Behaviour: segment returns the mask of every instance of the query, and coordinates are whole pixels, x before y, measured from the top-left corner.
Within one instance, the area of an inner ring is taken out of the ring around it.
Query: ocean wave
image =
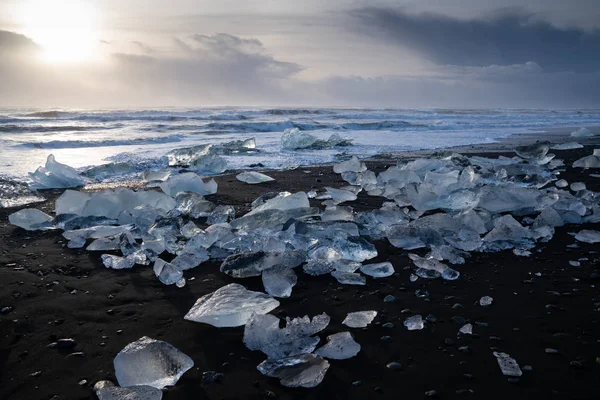
[[[122,146],[137,145],[155,144],[176,142],[180,142],[184,135],[169,135],[171,136],[128,139],[120,140],[99,140],[95,141],[91,140],[70,140],[62,141],[58,140],[54,141],[34,142],[19,143],[13,146],[20,147],[42,149],[54,149],[77,148],[100,147]]]
[[[35,125],[13,124],[0,125],[0,133],[38,133],[61,132],[77,132],[88,131],[103,130],[118,129],[124,127],[124,124],[102,125]]]

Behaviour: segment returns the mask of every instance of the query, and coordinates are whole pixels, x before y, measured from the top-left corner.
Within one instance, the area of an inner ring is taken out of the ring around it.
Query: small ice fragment
[[[330,195],[332,199],[334,204],[338,204],[349,201],[353,201],[357,199],[357,195],[347,190],[337,189],[329,187],[325,187],[326,191]]]
[[[186,284],[186,279],[182,277],[179,281],[176,282],[176,286],[179,288],[183,288]]]
[[[235,176],[240,181],[250,184],[255,184],[267,182],[276,180],[271,177],[267,175],[254,171],[250,171],[248,172],[243,172]]]
[[[99,400],[162,400],[162,390],[154,387],[145,385],[126,387],[120,387],[114,386],[110,381],[99,381],[94,386],[94,390]]]
[[[303,271],[307,274],[313,276],[318,276],[330,273],[335,269],[334,265],[330,262],[325,260],[315,259],[310,259],[303,267]]]
[[[189,168],[195,170],[196,173],[202,175],[208,175],[219,174],[223,172],[227,169],[227,162],[221,157],[217,155],[210,154],[200,156],[191,162]]]
[[[594,134],[588,129],[584,127],[578,130],[571,132],[570,136],[573,137],[587,137],[594,136]]]
[[[577,160],[573,163],[573,167],[576,168],[600,168],[600,156],[594,155],[590,155]]]
[[[297,276],[293,269],[287,267],[282,265],[277,265],[262,272],[262,281],[267,293],[275,297],[282,297],[286,298],[291,296],[293,286],[297,283]]]
[[[596,243],[600,242],[600,231],[592,230],[582,230],[574,236],[576,240],[587,243]]]
[[[366,285],[366,278],[358,273],[334,271],[330,273],[338,282],[342,284],[355,285]]]
[[[568,182],[566,180],[562,179],[559,180],[555,182],[555,186],[559,188],[563,188],[568,186]]]
[[[155,274],[163,284],[168,285],[174,284],[180,280],[183,276],[183,272],[171,263],[168,263],[163,260],[159,258],[155,261],[153,269]]]
[[[300,354],[302,355],[288,357],[277,360],[266,360],[257,366],[257,369],[264,375],[271,377],[279,378],[282,385],[288,387],[300,387],[311,388],[316,386],[321,383],[329,367],[329,362],[323,358],[310,354]]]
[[[26,230],[31,230],[48,229],[51,227],[49,225],[53,219],[51,216],[37,209],[28,209],[23,209],[9,215],[8,219],[11,224],[22,228]]]
[[[569,261],[569,264],[572,266],[576,267],[580,267],[581,263],[578,261]]]
[[[586,190],[586,186],[585,183],[581,182],[574,182],[570,184],[570,189],[573,191],[578,192],[576,191]]]
[[[105,267],[115,269],[128,269],[133,267],[135,263],[134,257],[129,256],[125,257],[115,256],[117,255],[101,254],[101,258]]]
[[[404,325],[408,330],[420,330],[424,328],[424,322],[421,315],[415,315],[410,317],[405,320]]]
[[[173,171],[174,170],[157,170],[155,171],[145,171],[143,175],[143,179],[147,182],[158,181],[162,181],[160,182],[167,180]]]
[[[463,334],[472,334],[472,328],[473,328],[472,324],[468,323],[467,323],[459,329],[459,332]]]
[[[253,314],[265,314],[278,307],[280,302],[268,295],[260,292],[249,291],[243,286],[238,284],[232,283],[199,298],[193,306],[184,317],[184,319],[196,322],[206,323],[218,327],[234,327],[246,324]]]
[[[365,274],[377,278],[388,277],[394,274],[395,271],[393,265],[389,262],[385,262],[381,263],[363,265],[361,268],[360,266],[360,271]]]
[[[359,160],[356,156],[352,156],[351,159],[342,162],[334,165],[333,167],[334,173],[341,174],[345,172],[363,172],[367,170],[367,168],[365,164]]]
[[[556,150],[567,150],[583,148],[584,146],[576,142],[568,142],[566,143],[558,144],[551,147],[551,149]]]
[[[377,315],[377,311],[360,311],[358,312],[354,312],[348,313],[346,317],[342,323],[347,326],[353,328],[364,328],[372,322]]]
[[[494,352],[493,354],[497,359],[500,368],[504,376],[511,376],[518,377],[522,376],[522,372],[518,364],[515,359],[511,358],[509,354],[498,352]]]
[[[489,296],[483,296],[479,301],[480,305],[485,307],[491,305],[493,301],[493,298]]]
[[[215,194],[217,191],[217,183],[212,179],[205,182],[200,176],[195,173],[191,172],[189,173],[185,173],[169,177],[168,179],[160,184],[161,189],[167,194],[174,197],[181,192],[191,192],[198,193],[201,195],[206,195]]]
[[[327,343],[323,346],[315,351],[315,354],[324,358],[335,359],[339,359],[337,360],[352,358],[360,351],[361,347],[353,338],[350,332],[342,332],[327,336]]]
[[[129,344],[118,353],[114,360],[115,374],[120,386],[125,387],[142,385],[146,385],[161,389],[165,387],[174,385],[186,371],[193,367],[194,363],[192,359],[170,344],[166,342],[152,339],[145,336]]]

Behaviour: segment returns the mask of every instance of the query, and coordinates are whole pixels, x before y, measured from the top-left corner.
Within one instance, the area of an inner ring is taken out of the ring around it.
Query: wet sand
[[[145,335],[169,342],[191,357],[196,365],[164,393],[163,399],[378,399],[426,399],[425,392],[435,390],[438,398],[519,399],[599,399],[597,380],[600,370],[600,255],[600,246],[577,242],[577,248],[568,247],[577,241],[569,233],[585,229],[598,229],[598,225],[572,225],[556,229],[555,237],[548,243],[540,243],[529,257],[518,257],[509,251],[497,253],[473,253],[464,265],[456,265],[462,276],[456,281],[426,280],[409,281],[410,263],[406,253],[384,241],[376,242],[379,255],[373,262],[392,261],[397,273],[389,278],[367,280],[367,286],[342,286],[329,276],[311,277],[298,270],[299,278],[291,296],[272,312],[281,318],[328,313],[332,321],[319,337],[349,329],[363,349],[352,360],[333,360],[324,381],[314,389],[290,389],[281,386],[276,379],[264,377],[255,368],[265,358],[262,353],[249,351],[242,343],[243,328],[216,328],[182,319],[197,298],[234,281],[254,290],[263,290],[260,278],[235,280],[219,272],[219,262],[209,262],[186,272],[187,284],[183,289],[161,284],[150,267],[136,266],[132,271],[107,270],[100,261],[100,253],[65,248],[61,232],[28,232],[8,224],[7,216],[17,209],[0,211],[0,308],[11,307],[9,312],[0,314],[0,399],[95,399],[91,386],[100,379],[114,380],[113,358],[127,344]],[[233,175],[218,176],[219,194],[207,197],[214,202],[235,205],[238,216],[247,211],[252,200],[265,191],[298,191],[346,184],[327,166],[268,173],[277,181],[253,186],[237,181]],[[600,191],[600,178],[588,176],[599,171],[570,168],[573,161],[592,152],[593,146],[581,149],[555,152],[570,167],[560,176],[570,182],[584,181],[590,190]],[[531,366],[516,383],[502,375],[492,352],[498,350],[512,355],[522,367]],[[350,329],[340,324],[348,312],[374,309],[380,313],[366,329]],[[418,331],[407,331],[402,322],[413,314],[434,315],[437,321]],[[357,201],[349,204],[357,210],[378,208],[383,199],[360,194]],[[60,338],[74,338],[76,346],[70,349],[47,348],[48,344]],[[225,378],[219,383],[202,384],[203,371],[223,372]],[[377,173],[395,162],[383,157],[366,164]],[[50,212],[59,190],[44,193],[50,200],[34,206]],[[473,324],[473,335],[457,336],[458,329],[467,321]],[[487,308],[477,304],[481,296],[492,296],[495,302]],[[403,365],[398,371],[385,368],[392,361]],[[429,291],[429,297],[416,297],[415,290]],[[580,268],[569,265],[569,260],[582,260]],[[396,302],[383,302],[386,295],[395,295]],[[556,349],[557,354],[548,354],[546,349]],[[381,326],[391,321],[393,328]]]

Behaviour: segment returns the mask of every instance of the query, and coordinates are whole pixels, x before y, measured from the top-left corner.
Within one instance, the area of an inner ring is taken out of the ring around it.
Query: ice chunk
[[[473,328],[472,324],[468,323],[469,324],[466,324],[459,329],[459,332],[463,334],[472,334],[472,328]]]
[[[198,193],[201,195],[206,195],[215,194],[217,191],[217,183],[212,179],[205,182],[201,177],[194,173],[190,172],[191,173],[185,173],[169,177],[169,179],[160,184],[161,189],[167,194],[174,197],[181,192],[191,192]]]
[[[105,267],[115,269],[127,269],[132,268],[135,264],[135,257],[131,255],[125,257],[115,256],[117,255],[102,254],[101,258]]]
[[[515,152],[521,157],[525,159],[540,159],[545,157],[548,152],[550,148],[551,143],[547,141],[542,141],[544,142],[539,142],[529,145],[522,146],[516,147]]]
[[[218,205],[208,216],[207,221],[206,221],[208,225],[212,225],[217,224],[229,222],[230,220],[234,219],[235,215],[235,208],[232,206]]]
[[[290,297],[293,287],[297,282],[297,277],[293,269],[287,267],[282,265],[277,265],[268,269],[267,269],[262,272],[262,281],[267,293],[275,297],[283,297],[285,298]]]
[[[243,340],[246,346],[251,350],[259,350],[266,354],[269,359],[275,359],[302,354],[312,353],[320,341],[318,337],[312,336],[326,328],[330,321],[330,317],[324,313],[316,316],[312,320],[307,316],[291,319],[286,317],[286,324],[284,328],[279,328],[279,319],[271,314],[261,315],[254,315],[247,323],[245,327]]]
[[[360,351],[361,347],[353,338],[350,332],[340,332],[327,337],[327,343],[322,347],[316,350],[315,354],[324,358],[341,360],[342,359],[346,359],[354,357]]]
[[[185,167],[189,166],[192,161],[201,156],[209,154],[211,143],[202,145],[186,148],[175,149],[166,154],[168,161],[168,166],[181,166]]]
[[[257,366],[257,369],[264,375],[271,377],[279,378],[282,385],[288,387],[302,387],[311,388],[319,385],[322,381],[329,367],[329,362],[320,357],[310,354],[300,354],[302,355],[288,357],[277,360],[266,360]]]
[[[183,271],[194,268],[206,261],[210,259],[208,252],[205,248],[201,247],[196,247],[189,244],[169,263],[177,269]]]
[[[129,231],[127,231],[117,235],[99,238],[93,241],[86,249],[88,251],[105,251],[121,249],[123,247],[129,247],[135,244],[135,240]]]
[[[192,321],[206,323],[218,327],[233,327],[245,325],[253,314],[265,314],[278,307],[279,302],[266,294],[247,290],[244,286],[232,283],[217,290],[198,299],[194,305],[183,318]]]
[[[567,150],[583,148],[584,146],[576,142],[567,142],[565,143],[557,144],[551,147],[551,149],[556,150]]]
[[[254,171],[250,171],[248,172],[243,172],[235,176],[240,181],[250,184],[255,184],[267,182],[276,180],[271,177],[267,175]]]
[[[99,381],[94,386],[94,390],[99,400],[161,400],[163,394],[161,390],[151,386],[142,385],[123,388],[115,386],[111,381]]]
[[[341,258],[349,261],[362,262],[377,257],[378,253],[374,245],[361,237],[350,237],[344,238],[339,236],[334,240],[333,247],[341,256]]]
[[[145,336],[129,344],[118,353],[114,360],[115,375],[121,387],[126,387],[144,385],[151,386],[159,389],[176,384],[180,377],[188,370],[193,367],[194,363],[192,359],[170,344],[166,342],[152,339]]]
[[[32,203],[44,201],[45,199],[35,191],[30,189],[26,183],[2,179],[0,177],[0,208],[16,207]]]
[[[530,236],[530,232],[510,215],[505,215],[494,220],[494,228],[482,240],[490,242],[493,241],[519,241]]]
[[[555,182],[555,186],[559,188],[563,188],[568,186],[568,182],[566,180],[562,179],[559,180]]]
[[[573,167],[576,168],[600,168],[600,157],[599,157],[595,155],[590,155],[577,160],[573,163]]]
[[[493,354],[496,358],[503,375],[507,376],[511,376],[518,377],[522,376],[522,372],[516,360],[512,358],[508,354],[499,352],[493,352]]]
[[[321,221],[351,221],[354,219],[354,215],[353,211],[351,207],[337,206],[332,207],[327,207],[323,214],[321,216]]]
[[[183,272],[174,265],[166,262],[159,258],[155,261],[153,269],[155,274],[163,284],[167,285],[171,285],[177,283],[183,276]]]
[[[307,275],[317,276],[327,274],[334,270],[334,265],[330,262],[325,260],[315,259],[311,259],[303,266],[303,270]]]
[[[600,231],[592,230],[581,230],[575,237],[576,240],[587,243],[596,243],[600,242]]]
[[[56,161],[54,155],[50,154],[47,159],[46,163],[44,167],[40,167],[33,173],[28,174],[34,182],[33,187],[39,189],[45,189],[66,188],[79,187],[85,185],[85,181],[75,169],[69,166]]]
[[[189,168],[195,170],[196,174],[204,175],[219,174],[223,172],[227,169],[227,164],[226,160],[219,156],[210,154],[208,155],[202,155],[195,159],[190,163]]]
[[[270,199],[266,200],[263,204],[256,206],[253,210],[246,214],[246,216],[253,215],[266,210],[281,210],[279,211],[303,208],[309,208],[310,204],[307,196],[305,192],[298,192],[293,194],[288,192],[282,192]]]
[[[180,212],[184,215],[188,215],[194,218],[206,217],[210,215],[216,207],[214,203],[204,199],[202,195],[192,192],[180,192],[175,198],[176,204],[176,210]]]
[[[362,162],[355,156],[352,156],[351,159],[342,162],[334,165],[333,169],[335,173],[341,174],[345,172],[355,172],[357,173],[366,171],[367,169],[366,165]]]
[[[419,269],[414,273],[420,277],[428,279],[434,279],[440,277],[447,280],[457,280],[461,273],[450,268],[446,265],[433,258],[423,258],[415,254],[409,254],[409,257]]]
[[[53,219],[51,216],[37,209],[28,209],[23,209],[9,215],[8,219],[11,224],[22,228],[26,230],[37,230],[50,229],[52,228],[51,223]]]
[[[378,278],[387,277],[393,275],[395,271],[393,265],[389,262],[384,262],[382,263],[370,264],[360,267],[360,271],[365,274],[373,277]]]
[[[57,215],[64,214],[68,214],[83,215],[83,211],[86,204],[92,196],[90,194],[78,191],[71,190],[67,190],[59,197],[58,197],[55,203],[55,212]]]
[[[349,201],[353,201],[357,199],[357,195],[347,190],[337,189],[329,187],[325,187],[326,191],[330,195],[332,200],[334,204],[338,204]]]
[[[366,278],[363,276],[357,273],[337,271],[333,271],[331,274],[338,282],[342,284],[355,285],[366,285]]]
[[[259,276],[262,271],[270,268],[276,265],[282,265],[290,268],[294,268],[306,260],[306,254],[298,250],[288,252],[266,252],[262,251],[250,253],[243,253],[237,254],[227,257],[220,267],[220,270],[230,276],[237,278],[243,278],[255,276]]]
[[[342,323],[347,326],[353,328],[364,328],[372,322],[377,315],[377,311],[360,311],[358,312],[354,312],[348,313],[346,317]]]
[[[424,327],[424,322],[421,315],[415,315],[410,317],[405,320],[404,325],[408,330],[422,330]]]
[[[493,298],[489,296],[483,296],[479,301],[480,305],[484,307],[491,305],[493,302]]]
[[[340,146],[348,146],[352,144],[352,140],[342,138],[337,134],[332,134],[328,140],[324,140],[320,139],[315,136],[299,130],[298,128],[291,128],[285,130],[281,140],[281,147],[286,150],[309,149],[307,148],[316,149],[325,149]]]
[[[145,171],[143,175],[143,179],[147,182],[159,181],[161,182],[167,180],[174,170],[167,170]]]
[[[578,130],[571,132],[570,136],[573,137],[587,137],[594,136],[594,134],[588,129],[584,127]]]
[[[570,189],[573,191],[578,192],[576,191],[586,190],[586,186],[585,183],[581,182],[574,182],[570,184]]]

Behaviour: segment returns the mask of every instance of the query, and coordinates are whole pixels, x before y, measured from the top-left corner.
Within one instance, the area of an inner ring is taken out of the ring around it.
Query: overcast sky
[[[600,107],[600,0],[331,0],[222,0],[218,1],[164,0],[0,0],[0,106],[94,107],[137,107],[227,105],[282,105],[408,107],[528,107],[567,108]]]

